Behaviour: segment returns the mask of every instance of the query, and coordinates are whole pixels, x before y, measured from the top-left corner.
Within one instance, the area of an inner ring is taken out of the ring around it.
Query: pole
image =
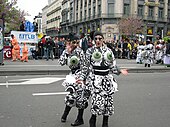
[[[3,39],[4,41],[3,37],[3,35],[2,31],[3,33],[3,28],[0,27],[0,65],[4,65],[3,60]]]

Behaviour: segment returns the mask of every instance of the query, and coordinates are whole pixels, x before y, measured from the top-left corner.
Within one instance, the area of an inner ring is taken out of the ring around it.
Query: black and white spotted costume
[[[113,76],[113,74],[113,73],[120,74],[120,72],[118,68],[116,67],[116,63],[115,58],[111,50],[105,45],[99,48],[94,45],[94,46],[86,50],[86,65],[84,68],[83,73],[85,74],[89,73],[88,78],[87,76],[86,83],[87,83],[89,88],[91,91],[91,105],[92,105],[91,109],[91,113],[95,115],[103,115],[107,116],[112,115],[114,111],[113,100],[113,94],[117,91],[117,83]],[[82,75],[82,78],[84,78],[85,75]],[[112,74],[108,74],[111,72]]]
[[[144,61],[145,65],[148,64],[149,65],[153,63],[153,58],[154,54],[153,56],[153,50],[154,46],[153,45],[149,43],[150,44],[145,45],[145,49],[144,47],[145,51],[144,49],[145,52],[144,57]]]
[[[84,89],[81,85],[76,83],[76,82],[69,81],[69,79],[67,81],[67,78],[69,78],[75,80],[79,78],[82,73],[81,72],[85,63],[85,56],[83,50],[79,48],[77,48],[73,50],[71,54],[68,53],[67,50],[64,50],[60,57],[59,62],[62,65],[68,65],[71,71],[66,77],[66,79],[62,84],[65,88],[66,91],[71,91],[67,96],[66,94],[65,101],[66,105],[67,105],[71,107],[77,106],[75,107],[80,108],[85,108],[88,106],[86,105],[85,107],[80,105],[79,101],[81,100],[79,99],[83,99],[84,104],[85,103],[87,103],[89,96],[87,93],[84,95],[88,95],[87,96],[83,96],[83,98],[82,97],[82,93]],[[85,92],[88,92],[88,91],[85,90]],[[82,103],[82,100],[81,101]]]

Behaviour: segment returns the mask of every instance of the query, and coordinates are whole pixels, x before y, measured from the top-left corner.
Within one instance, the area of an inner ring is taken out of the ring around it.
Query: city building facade
[[[42,10],[42,32],[45,36],[47,33],[46,34],[47,25],[47,17],[48,5],[46,5]]]
[[[162,37],[167,36],[170,32],[170,0],[55,0],[48,5],[47,12],[47,18],[46,23],[47,27],[46,30],[47,34],[50,34],[54,36],[66,36],[70,33],[73,33],[79,35],[82,33],[88,34],[93,31],[101,31],[106,39],[112,39],[116,40],[120,39],[119,29],[117,25],[119,21],[122,17],[126,17],[131,16],[141,18],[144,22],[145,32],[141,34],[143,34],[145,40],[150,38],[153,42],[156,36]],[[52,20],[54,16],[55,20]],[[53,34],[51,34],[52,32],[53,30]]]
[[[60,27],[61,15],[61,10],[62,4],[61,6],[62,0],[49,0],[48,3],[48,5],[42,9],[42,13],[44,13],[42,18],[43,22],[43,34],[45,34],[53,37],[58,36]]]

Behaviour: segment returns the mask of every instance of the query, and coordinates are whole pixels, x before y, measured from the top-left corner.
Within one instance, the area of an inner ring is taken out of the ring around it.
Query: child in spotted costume
[[[98,32],[94,32],[94,37],[95,45],[87,50],[86,53],[86,65],[83,70],[84,75],[81,75],[80,79],[77,81],[81,81],[87,77],[82,77],[88,74],[86,81],[90,90],[91,90],[91,113],[92,115],[89,121],[90,125],[90,127],[96,127],[96,116],[99,115],[103,115],[103,122],[102,127],[108,127],[108,120],[109,116],[113,114],[114,110],[113,101],[113,94],[117,91],[117,83],[113,76],[110,72],[119,75],[120,73],[124,74],[128,74],[127,70],[125,69],[120,70],[116,65],[116,62],[114,56],[112,52],[103,42],[104,37],[103,37],[102,33]]]
[[[66,122],[67,116],[69,113],[72,107],[76,106],[78,108],[78,112],[77,119],[70,125],[75,126],[77,126],[83,124],[84,124],[83,117],[83,113],[85,108],[87,108],[88,104],[89,94],[88,90],[85,90],[85,88],[83,88],[81,84],[76,83],[76,78],[77,80],[80,76],[83,69],[83,67],[85,63],[85,57],[84,53],[82,49],[78,47],[78,45],[77,41],[72,41],[66,45],[66,49],[63,52],[60,57],[59,62],[62,65],[68,65],[71,71],[69,75],[66,76],[66,80],[61,84],[65,87],[65,90],[71,92],[65,96],[65,104],[66,104],[64,112],[61,118],[61,122]]]
[[[144,59],[145,67],[148,67],[146,66],[150,67],[153,62],[154,54],[153,56],[153,51],[154,47],[152,43],[151,45],[151,41],[148,39],[146,42],[146,44],[144,48],[145,52],[144,55]]]

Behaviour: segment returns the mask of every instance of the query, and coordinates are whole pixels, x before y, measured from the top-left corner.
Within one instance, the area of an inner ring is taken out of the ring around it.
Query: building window
[[[153,7],[149,7],[148,15],[149,17],[153,17],[154,12],[154,8]]]
[[[76,22],[78,19],[78,13],[76,13]]]
[[[163,8],[159,8],[158,15],[159,18],[163,18]]]
[[[170,19],[170,8],[168,11],[168,16]]]
[[[83,1],[81,0],[80,3],[80,4],[81,9],[83,5]]]
[[[159,2],[163,3],[165,1],[163,0],[159,0]]]
[[[138,16],[143,16],[143,7],[144,6],[140,5],[138,7]]]
[[[84,19],[86,19],[86,15],[87,11],[85,9],[84,14]]]
[[[87,5],[87,0],[85,0],[85,4],[84,2],[85,6],[84,4],[85,8]]]
[[[74,20],[72,19],[73,17],[72,18],[72,13],[70,13],[70,21]]]
[[[114,12],[114,3],[108,3],[108,14],[113,14]]]
[[[130,9],[129,4],[124,4],[124,14],[127,15],[130,13]]]
[[[77,0],[76,6],[76,10],[78,10],[78,2]]]
[[[80,20],[82,20],[82,10],[80,13]]]
[[[88,11],[89,15],[88,13],[89,19],[91,16],[91,8],[89,8],[89,13]]]
[[[94,6],[93,8],[93,17],[95,17],[95,14],[96,10],[95,12],[96,8]]]
[[[98,5],[98,15],[101,15],[101,5]]]
[[[89,4],[91,4],[91,0],[89,0]]]

